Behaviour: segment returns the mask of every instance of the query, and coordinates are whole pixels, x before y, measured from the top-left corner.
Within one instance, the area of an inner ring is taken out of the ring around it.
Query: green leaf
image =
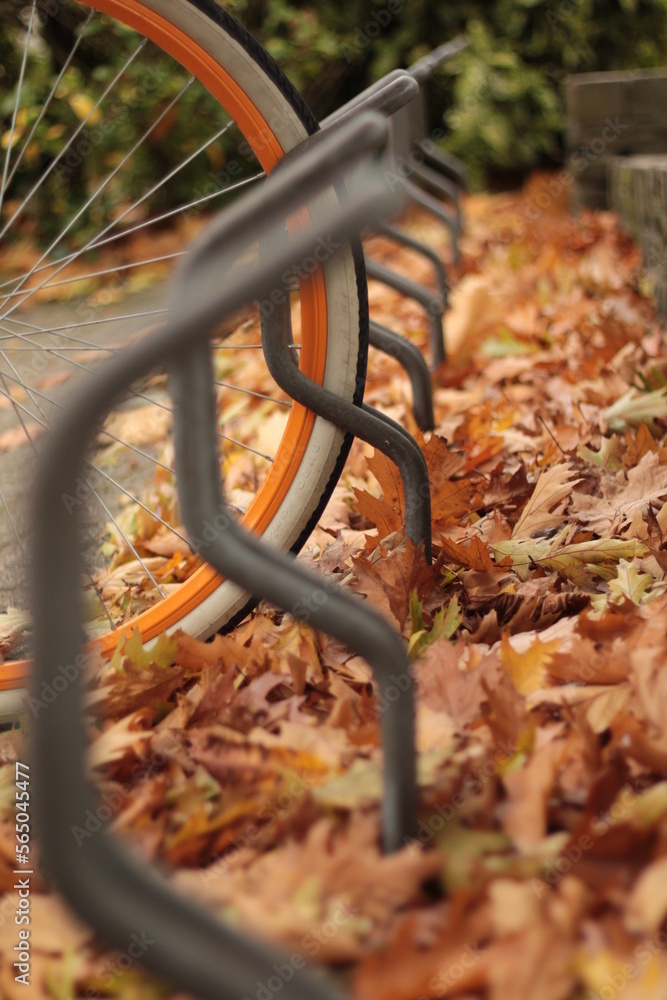
[[[131,633],[123,636],[120,640],[109,663],[109,669],[120,673],[124,672],[124,664],[126,659],[130,660],[134,666],[148,668],[153,664],[165,669],[174,662],[178,648],[177,641],[165,633],[161,634],[155,644],[148,651],[144,647],[139,629],[134,628]]]
[[[411,658],[417,658],[429,645],[438,640],[451,638],[462,622],[463,614],[456,595],[445,606],[441,607],[435,616],[433,626],[430,631],[426,631],[421,614],[421,607],[419,603],[419,615],[417,622],[420,627],[412,633],[409,644],[408,653]]]
[[[632,388],[603,412],[602,417],[612,431],[622,431],[628,426],[637,426],[643,422],[647,424],[652,433],[657,433],[658,429],[655,422],[657,418],[663,419],[667,418],[667,387],[647,393],[640,393],[636,388]]]

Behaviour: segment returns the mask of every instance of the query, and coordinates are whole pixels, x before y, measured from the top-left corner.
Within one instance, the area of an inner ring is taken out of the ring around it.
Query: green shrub
[[[396,66],[407,66],[432,48],[460,33],[466,33],[471,46],[436,73],[430,88],[431,126],[438,127],[443,119],[450,133],[445,145],[467,162],[478,185],[500,178],[518,179],[536,165],[554,165],[561,157],[564,122],[563,81],[567,73],[667,65],[667,0],[452,0],[438,4],[424,0],[318,0],[318,4],[287,0],[233,0],[234,12],[272,52],[320,117]],[[393,9],[391,20],[378,31],[365,29]]]
[[[464,31],[470,47],[436,72],[429,88],[431,128],[447,126],[446,146],[468,164],[476,185],[517,180],[535,166],[556,164],[561,156],[564,115],[562,84],[566,73],[667,64],[667,0],[453,0],[436,4],[431,0],[255,0],[226,0],[224,5],[256,35],[292,79],[320,119],[396,66],[407,66],[439,44]],[[56,170],[34,198],[25,221],[38,220],[41,241],[74,219],[93,191],[118,163],[119,152],[130,149],[188,79],[157,52],[150,58],[155,84],[150,102],[133,101],[133,94],[141,88],[146,62],[136,62],[125,72],[118,94],[122,106],[132,108],[130,116],[119,113],[113,128],[65,176]],[[26,153],[22,175],[10,194],[14,201],[27,193],[42,169],[57,155],[62,132],[77,126],[85,112],[84,96],[91,88],[99,94],[126,59],[132,37],[121,27],[106,26],[85,40],[58,87],[58,98],[43,118]],[[192,90],[169,121],[168,143],[145,142],[133,157],[123,185],[110,181],[93,215],[73,225],[71,235],[85,241],[89,226],[97,228],[116,216],[158,176],[162,176],[216,128],[216,106]],[[43,18],[30,53],[27,90],[13,141],[21,143],[36,121],[71,41],[85,15],[77,4],[63,3],[57,17]],[[25,0],[5,0],[0,9],[0,141],[9,142],[14,84],[20,71],[20,52],[25,31]],[[213,150],[178,174],[171,196],[175,204],[188,197],[208,170],[224,166],[225,148]],[[170,210],[162,191],[143,205],[142,212]]]

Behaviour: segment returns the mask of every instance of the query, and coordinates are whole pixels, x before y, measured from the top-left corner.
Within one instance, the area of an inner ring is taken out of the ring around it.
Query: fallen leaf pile
[[[203,644],[180,633],[147,654],[133,635],[101,671],[90,692],[91,763],[117,830],[141,856],[168,864],[178,890],[210,907],[225,921],[328,968],[355,1000],[423,1000],[445,996],[474,1000],[663,1000],[667,993],[667,358],[667,330],[656,320],[636,247],[620,232],[612,214],[588,214],[575,221],[556,202],[533,218],[543,179],[536,176],[522,193],[470,197],[465,201],[466,230],[445,323],[451,359],[435,375],[436,433],[419,437],[411,411],[408,381],[389,357],[372,354],[367,399],[417,433],[428,462],[432,493],[433,561],[404,536],[404,490],[393,465],[358,441],[303,560],[375,606],[404,637],[416,682],[420,796],[418,838],[389,858],[379,848],[382,759],[378,706],[369,666],[348,648],[266,605],[232,633]],[[137,964],[105,950],[42,884],[33,883],[33,998],[124,997],[151,1000],[165,993]],[[7,737],[2,741],[0,859],[4,914],[13,912],[13,762],[23,749]],[[419,306],[371,282],[371,314],[429,349],[426,322]],[[0,924],[0,992],[10,1000],[25,996],[12,968],[16,929],[9,919]],[[369,245],[374,255],[429,283],[429,264],[379,237]],[[446,240],[432,219],[415,213],[405,221],[413,233],[445,252]]]

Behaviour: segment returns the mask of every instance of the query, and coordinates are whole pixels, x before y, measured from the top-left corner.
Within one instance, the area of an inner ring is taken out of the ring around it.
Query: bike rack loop
[[[78,522],[61,501],[73,489],[100,417],[131,382],[166,361],[172,371],[181,409],[176,421],[178,475],[196,478],[197,488],[184,495],[190,523],[221,509],[208,337],[220,318],[275,286],[275,276],[293,257],[310,253],[316,235],[303,229],[294,234],[288,253],[234,271],[233,280],[221,289],[221,252],[239,254],[270,225],[299,208],[360,153],[360,144],[376,149],[386,125],[368,115],[281,174],[228,208],[196,246],[201,262],[188,290],[188,300],[159,332],[107,360],[96,377],[80,385],[68,409],[61,415],[42,458],[35,489],[33,609],[35,621],[35,687],[52,679],[61,664],[81,664],[84,641],[78,600],[81,558],[78,552]],[[34,777],[34,812],[43,866],[72,907],[115,947],[123,948],[137,926],[155,942],[142,957],[143,965],[206,1000],[236,999],[252,991],[258,978],[270,976],[284,956],[277,950],[223,925],[210,913],[174,892],[158,870],[131,857],[119,839],[104,828],[78,846],[71,830],[101,803],[84,765],[87,743],[82,704],[82,670],[43,714],[35,728],[31,758]],[[270,552],[256,539],[249,540],[230,516],[206,555],[227,566],[227,549],[242,575],[244,561],[265,559],[273,581],[266,589],[283,604],[319,589],[327,599],[310,619],[351,643],[369,661],[384,690],[390,673],[408,680],[403,696],[389,704],[381,719],[385,754],[384,842],[391,851],[415,834],[416,804],[413,689],[404,644],[379,615],[326,580],[301,569],[286,555]],[[391,199],[376,171],[371,182],[358,174],[352,199],[324,221],[332,237],[342,236],[389,207]],[[340,993],[327,981],[296,969],[284,995],[291,1000],[340,1000]],[[200,467],[194,458],[204,433],[211,448]],[[191,427],[183,425],[182,414],[194,420]]]
[[[401,294],[414,300],[423,308],[427,318],[431,351],[431,365],[435,369],[446,360],[446,354],[442,319],[445,309],[445,303],[428,289],[402,274],[395,271],[383,264],[366,256],[365,261],[367,276],[384,284],[396,290]]]
[[[290,349],[291,339],[291,324],[288,300],[283,307],[277,307],[270,317],[262,318],[262,343],[264,356],[270,372],[277,384],[295,400],[329,421],[360,438],[385,454],[398,466],[404,489],[406,534],[416,544],[423,542],[427,561],[431,561],[431,510],[428,468],[422,451],[407,430],[384,414],[364,403],[359,407],[345,400],[306,377],[296,366]]]
[[[430,372],[418,347],[406,338],[396,333],[389,328],[371,320],[369,331],[369,341],[371,346],[396,359],[408,375],[412,389],[414,415],[418,425],[422,431],[431,431],[435,429],[435,422]]]
[[[384,266],[366,258],[366,268],[369,276],[397,290],[401,294],[414,299],[425,309],[429,326],[433,369],[437,368],[446,359],[442,321],[442,316],[446,307],[448,284],[443,264],[433,250],[418,240],[396,229],[390,229],[387,235],[427,257],[436,269],[441,298],[433,294],[424,286]],[[304,141],[306,145],[317,140],[318,135],[339,127],[342,121],[346,121],[367,108],[377,109],[390,118],[390,128],[394,131],[396,121],[408,114],[420,99],[420,87],[410,70],[395,70],[380,79],[320,123],[322,132]],[[456,215],[452,215],[447,208],[436,203],[439,210],[436,214],[440,221],[444,221],[451,235],[455,264],[459,257],[457,240],[460,229]],[[406,184],[404,189],[412,200],[423,205],[423,201],[415,197],[411,186]],[[432,408],[432,402],[414,405],[421,410]],[[290,154],[297,155],[303,144]],[[425,381],[421,378],[418,385],[423,386]]]
[[[438,253],[425,243],[389,224],[379,223],[375,228],[376,232],[419,253],[430,261],[434,270],[439,295],[446,308],[448,303],[448,298],[450,290],[450,285],[444,264]]]
[[[387,75],[325,120],[320,131],[305,140],[282,160],[276,169],[283,169],[292,159],[317,146],[322,139],[367,110],[376,110],[389,117],[417,97],[418,85],[406,71],[397,70]],[[406,337],[371,322],[368,338],[372,346],[396,358],[410,379],[415,417],[422,430],[434,430],[432,389],[429,370],[422,355]],[[426,256],[435,267],[440,287],[445,289],[442,303],[425,288],[387,268],[382,273],[387,282],[404,294],[412,294],[427,310],[431,331],[432,352],[435,366],[445,359],[441,318],[433,315],[446,307],[448,285],[444,266],[436,253],[425,244],[389,226],[379,224],[374,228]],[[418,514],[416,505],[410,501],[410,512],[406,512],[406,532],[415,541],[424,540],[426,555],[430,558],[431,512],[423,509]],[[405,496],[411,495],[422,502],[428,491],[428,475],[424,464],[416,454],[411,461],[411,468],[402,472]],[[278,384],[294,398],[298,398],[298,390],[291,378],[291,369],[279,365],[278,358],[274,357],[275,371],[271,371]],[[391,446],[397,434],[405,435],[403,428],[395,424],[389,438],[387,455],[400,467],[402,462],[396,457],[408,448],[414,449],[414,443]],[[280,341],[282,325],[289,321],[286,317],[262,318],[262,329],[266,330],[265,355],[272,342],[272,325],[277,329],[276,339]],[[298,400],[329,420],[334,418],[318,408],[323,402],[322,394],[310,393],[303,382],[301,387],[306,395]],[[338,401],[338,417],[347,412],[346,419],[359,420],[359,414],[344,409],[343,401]],[[363,428],[372,426],[362,422],[353,433],[372,444]],[[383,450],[383,444],[375,445]]]

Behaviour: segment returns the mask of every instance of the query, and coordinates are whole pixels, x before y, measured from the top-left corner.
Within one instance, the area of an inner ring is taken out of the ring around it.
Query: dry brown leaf
[[[560,526],[573,488],[581,479],[572,479],[572,466],[565,461],[541,472],[532,494],[514,527],[512,539],[535,537],[538,533],[544,533]]]

